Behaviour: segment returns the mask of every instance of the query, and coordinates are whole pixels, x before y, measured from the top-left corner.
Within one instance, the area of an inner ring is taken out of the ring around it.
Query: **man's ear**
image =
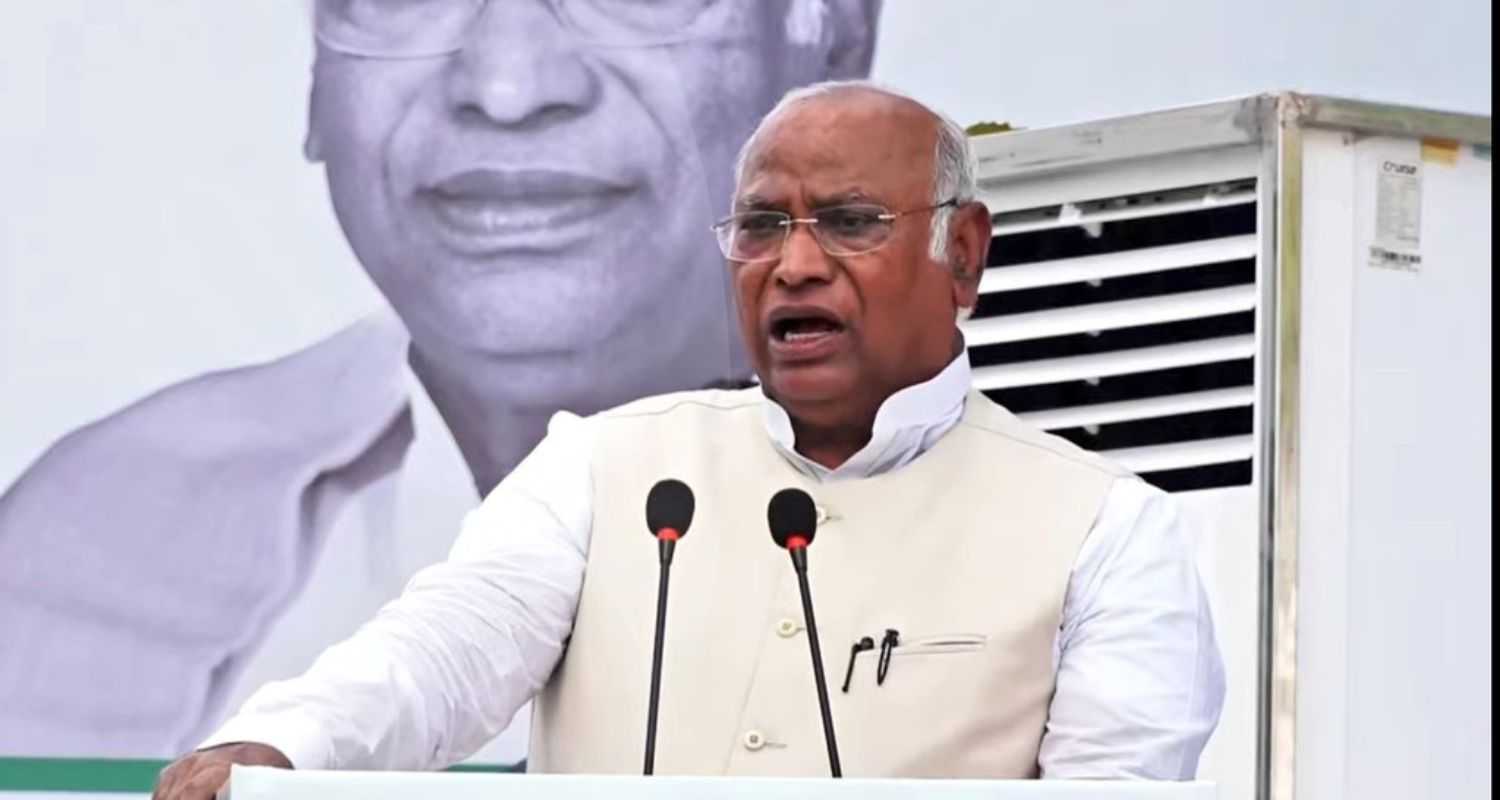
[[[306,130],[303,145],[303,156],[307,162],[315,164],[322,163],[324,159],[323,146],[319,132],[318,117],[319,96],[317,70],[316,63],[313,68],[312,84],[308,96],[306,116]]]
[[[987,261],[992,231],[989,211],[981,201],[970,201],[955,209],[949,228],[948,256],[954,277],[955,305],[960,308],[972,308],[977,303],[979,286]]]
[[[303,151],[304,159],[308,162],[314,164],[322,163],[323,159],[321,142],[315,131],[310,126],[303,142]]]

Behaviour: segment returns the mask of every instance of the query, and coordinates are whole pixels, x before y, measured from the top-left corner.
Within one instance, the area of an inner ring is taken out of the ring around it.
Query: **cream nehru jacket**
[[[821,522],[809,554],[811,583],[843,768],[848,776],[1035,778],[1037,757],[1055,681],[1052,652],[1072,566],[1114,480],[1128,473],[1060,439],[1032,429],[976,391],[968,396],[961,422],[907,466],[868,478],[819,483],[787,464],[767,436],[760,390],[679,393],[650,398],[601,414],[592,465],[594,524],[578,611],[566,654],[536,702],[529,768],[542,772],[633,773],[641,770],[658,575],[657,550],[644,524],[644,498],[655,481],[672,476],[695,490],[697,511],[689,533],[678,546],[672,570],[656,759],[657,774],[827,776],[828,767],[795,575],[786,554],[772,543],[766,524],[766,502],[780,488],[801,487],[816,500]],[[888,628],[900,632],[883,685],[876,682],[878,649],[857,655],[848,693],[840,691],[854,642],[867,635],[879,643]]]

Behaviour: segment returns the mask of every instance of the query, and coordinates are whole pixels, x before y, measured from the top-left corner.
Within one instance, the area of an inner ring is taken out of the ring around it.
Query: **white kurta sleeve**
[[[1081,549],[1070,578],[1057,648],[1057,685],[1039,755],[1042,777],[1065,779],[1131,778],[1184,781],[1195,776],[1198,759],[1218,720],[1225,696],[1224,671],[1207,598],[1196,566],[1193,542],[1171,496],[1134,478],[1117,480]]]
[[[416,573],[400,597],[387,605],[352,637],[326,650],[303,676],[263,686],[204,746],[240,741],[262,742],[278,748],[300,769],[431,769],[445,767],[472,754],[506,727],[517,710],[543,686],[558,661],[577,609],[592,524],[590,463],[593,444],[590,421],[565,413],[554,416],[545,439],[467,518],[447,560]]]

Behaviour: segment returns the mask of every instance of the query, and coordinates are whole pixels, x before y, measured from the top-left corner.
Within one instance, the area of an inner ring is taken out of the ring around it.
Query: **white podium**
[[[236,766],[232,770],[229,786],[219,800],[475,800],[633,800],[648,798],[691,798],[695,800],[907,800],[913,798],[951,800],[1215,800],[1215,785],[1204,782],[1028,781],[754,778],[533,775],[513,774],[298,771]]]

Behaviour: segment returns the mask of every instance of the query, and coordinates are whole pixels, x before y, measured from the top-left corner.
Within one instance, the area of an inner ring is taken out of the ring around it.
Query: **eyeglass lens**
[[[812,233],[822,248],[831,255],[840,256],[857,255],[877,249],[888,240],[892,228],[889,211],[879,206],[850,205],[821,209],[813,213]],[[758,211],[735,215],[719,228],[721,249],[727,258],[739,261],[761,261],[776,258],[784,247],[794,225],[790,216],[782,212]]]
[[[707,10],[727,0],[316,0],[315,26],[319,40],[335,50],[356,55],[397,58],[436,56],[460,50],[473,23],[491,3],[533,3],[545,8],[572,34],[595,44],[620,46],[653,45],[684,39]]]

